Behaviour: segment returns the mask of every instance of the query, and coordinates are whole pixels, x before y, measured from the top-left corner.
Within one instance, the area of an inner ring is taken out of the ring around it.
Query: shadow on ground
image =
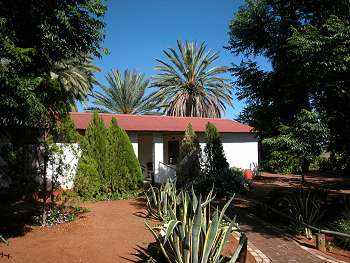
[[[28,232],[32,230],[31,225],[33,225],[33,216],[40,214],[41,204],[37,202],[16,201],[10,202],[11,201],[4,202],[0,202],[0,233],[6,238],[21,236],[25,235]]]

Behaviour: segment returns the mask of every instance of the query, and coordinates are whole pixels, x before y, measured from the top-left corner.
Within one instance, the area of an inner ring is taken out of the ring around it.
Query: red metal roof
[[[164,116],[148,115],[138,115],[116,114],[99,113],[107,127],[114,116],[117,120],[118,125],[127,131],[146,131],[169,132],[183,132],[190,122],[195,132],[204,132],[207,123],[209,122],[215,125],[220,132],[226,132],[230,133],[237,132],[252,132],[252,127],[245,125],[233,120],[218,118],[183,117]],[[75,125],[76,129],[85,130],[89,124],[93,114],[89,112],[71,112],[70,115]]]

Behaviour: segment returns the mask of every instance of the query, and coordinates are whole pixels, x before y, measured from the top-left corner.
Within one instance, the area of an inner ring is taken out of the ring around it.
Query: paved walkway
[[[263,223],[263,222],[252,215],[248,214],[238,213],[238,221],[240,224],[240,228],[245,231],[249,241],[261,251],[273,262],[289,262],[312,263],[326,262],[316,257],[303,249],[291,239],[279,233],[271,227]]]

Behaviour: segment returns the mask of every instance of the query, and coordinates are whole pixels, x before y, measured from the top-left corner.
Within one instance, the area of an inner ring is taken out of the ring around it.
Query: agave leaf
[[[163,244],[165,244],[170,236],[173,232],[176,227],[180,222],[181,221],[175,220],[170,220],[168,223],[168,225],[165,232],[166,232],[165,239],[164,237]]]
[[[192,232],[192,263],[196,263],[198,262],[199,250],[199,240],[201,228],[202,213],[201,208],[201,196],[198,201],[194,220]]]
[[[235,263],[237,260],[244,246],[247,241],[247,238],[245,234],[243,233],[242,232],[239,240],[239,244],[236,250],[235,251],[235,252],[228,263]]]
[[[193,186],[192,187],[192,209],[194,214],[195,212],[197,207],[198,201],[197,197],[194,191]]]
[[[207,231],[205,242],[204,241],[203,256],[201,262],[201,263],[205,263],[208,262],[209,255],[215,238],[216,236],[219,225],[219,218],[218,213],[219,212],[215,211],[213,217],[212,222],[211,222]]]
[[[227,202],[226,203],[221,211],[220,216],[219,222],[220,221],[221,223],[222,218],[223,218],[226,211],[229,205],[230,205],[234,198],[234,196],[232,196],[230,200]]]
[[[161,249],[163,254],[169,263],[172,263],[162,243],[158,236],[155,232],[151,226],[150,227],[146,221],[145,223],[147,227],[150,231],[160,246]]]
[[[153,187],[152,186],[151,184],[151,188],[150,188],[152,193],[153,199],[154,202],[157,207],[158,203],[155,191]]]
[[[186,263],[190,263],[190,235],[185,235],[184,240],[184,245],[183,249],[184,253],[184,260]],[[188,230],[188,233],[190,233],[190,230]]]
[[[226,226],[222,234],[220,242],[218,249],[217,249],[213,259],[214,262],[218,262],[220,258],[224,247],[227,241],[229,234],[231,234],[234,222],[232,220],[227,228]]]

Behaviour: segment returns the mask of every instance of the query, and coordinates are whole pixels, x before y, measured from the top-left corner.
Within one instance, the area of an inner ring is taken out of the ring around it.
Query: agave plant
[[[159,189],[150,185],[150,187],[145,193],[147,201],[147,208],[149,216],[150,216],[159,220],[165,221],[169,217],[168,215],[169,209],[173,209],[175,205],[176,207],[177,197],[176,186],[172,181],[168,180],[165,185],[161,185]]]
[[[230,257],[224,257],[222,254],[228,238],[234,230],[238,230],[238,226],[233,220],[226,221],[224,214],[233,199],[233,198],[226,203],[221,211],[216,209],[212,215],[211,203],[214,198],[212,190],[203,201],[201,197],[197,197],[192,188],[191,194],[187,191],[181,191],[178,195],[178,199],[176,205],[169,209],[168,214],[170,218],[159,227],[151,227],[147,225],[157,241],[164,256],[169,263],[178,262],[186,263],[199,262],[205,263],[210,262],[227,262],[232,263],[236,261],[240,255],[243,245],[240,244],[239,249],[235,251],[234,255]],[[246,238],[243,234],[243,242],[246,242]]]
[[[232,106],[231,87],[227,79],[220,75],[228,70],[226,67],[215,67],[211,65],[219,58],[218,52],[207,51],[205,43],[198,45],[194,42],[186,42],[184,45],[181,41],[177,41],[177,46],[178,50],[171,48],[163,51],[167,60],[156,60],[159,64],[155,67],[159,72],[153,79],[153,86],[158,89],[153,96],[161,101],[167,115],[176,116],[207,117],[220,117],[225,110],[226,105]]]
[[[293,219],[292,224],[297,231],[303,231],[307,238],[312,238],[312,230],[306,225],[310,225],[312,226],[319,221],[322,215],[320,198],[313,192],[309,190],[302,189],[298,189],[292,193],[285,196],[281,198],[278,202],[278,210],[287,215]]]

